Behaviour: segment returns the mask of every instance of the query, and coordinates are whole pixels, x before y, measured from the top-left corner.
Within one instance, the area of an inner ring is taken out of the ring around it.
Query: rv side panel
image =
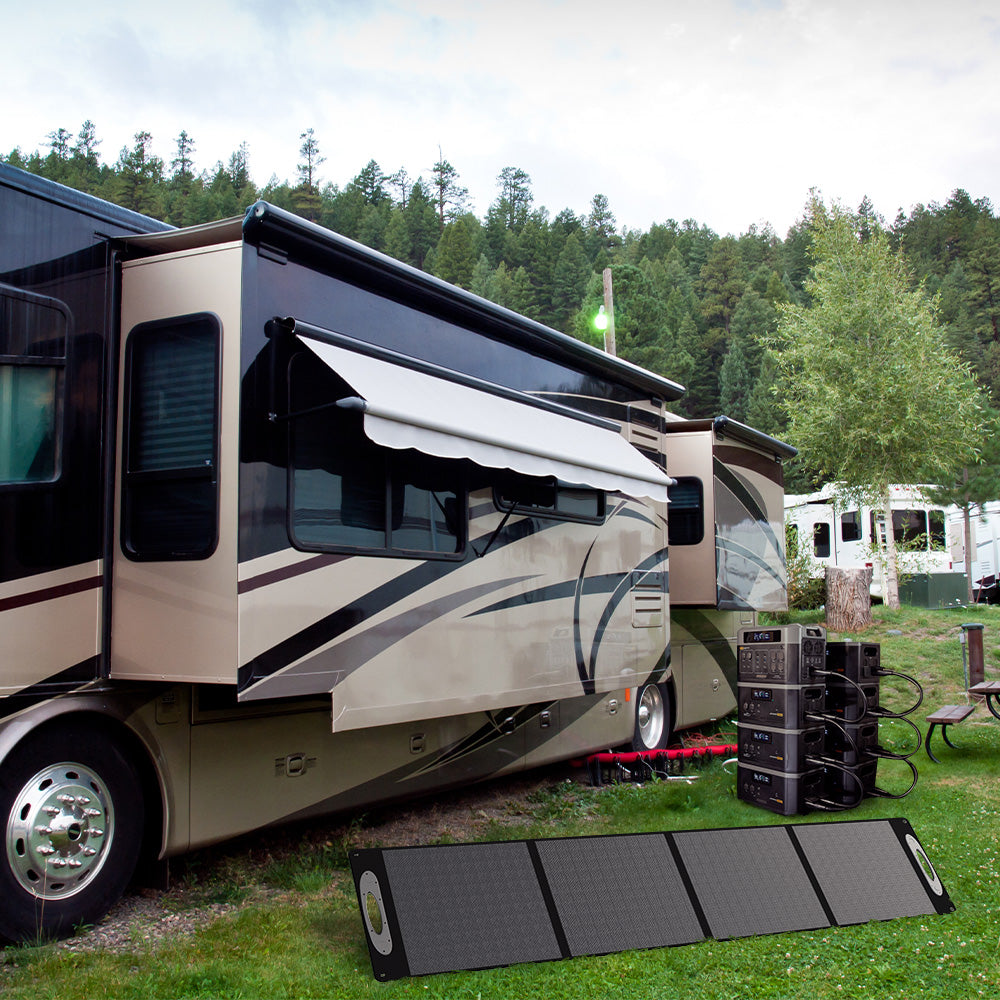
[[[623,690],[664,674],[668,631],[664,523],[651,503],[584,485],[550,483],[551,498],[526,500],[518,491],[543,489],[543,478],[477,464],[470,451],[444,458],[414,450],[374,446],[350,372],[322,359],[283,317],[293,317],[356,352],[369,343],[381,350],[387,378],[402,383],[406,364],[432,366],[442,379],[492,400],[495,388],[549,392],[554,385],[625,395],[626,386],[606,383],[487,336],[480,328],[409,305],[387,285],[381,294],[355,285],[314,260],[310,266],[247,246],[245,252],[241,454],[239,605],[241,637],[239,687],[242,702],[331,693],[333,726],[338,732]],[[581,417],[574,433],[620,437],[618,429]],[[447,413],[456,441],[474,413]],[[530,415],[532,407],[515,399],[509,404]]]

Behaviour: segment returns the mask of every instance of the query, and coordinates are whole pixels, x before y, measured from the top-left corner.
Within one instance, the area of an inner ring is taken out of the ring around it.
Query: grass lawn
[[[192,898],[242,900],[240,908],[177,940],[150,945],[139,936],[123,953],[76,953],[50,945],[0,951],[0,993],[4,998],[83,997],[378,997],[519,998],[735,998],[936,997],[948,1000],[1000,996],[1000,724],[982,708],[950,732],[957,751],[934,739],[941,765],[932,764],[922,749],[914,759],[920,773],[916,789],[902,801],[873,797],[851,812],[784,819],[736,800],[734,777],[715,765],[694,783],[664,782],[594,788],[556,778],[541,786],[524,818],[488,829],[485,839],[502,839],[904,817],[909,819],[957,908],[955,914],[904,919],[812,932],[785,934],[466,973],[454,973],[379,984],[373,978],[345,853],[365,823],[360,819],[331,839],[316,838],[316,824],[296,843],[294,853],[261,863],[242,840],[223,852],[183,860],[176,871],[202,890]],[[874,627],[860,637],[882,643],[882,665],[915,676],[925,688],[924,705],[911,717],[925,733],[924,716],[944,704],[965,702],[960,639],[962,622],[983,622],[988,679],[1000,679],[1000,609],[889,612],[876,608]],[[904,764],[880,762],[877,783],[889,791],[904,790],[911,780]],[[900,709],[913,702],[909,692],[897,679],[882,680],[883,702]],[[883,745],[912,746],[913,733],[904,723],[880,724]],[[634,919],[642,921],[647,901],[636,899]],[[794,621],[816,622],[820,613],[794,614]]]

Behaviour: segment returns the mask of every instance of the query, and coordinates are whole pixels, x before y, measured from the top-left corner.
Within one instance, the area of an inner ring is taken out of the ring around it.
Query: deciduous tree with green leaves
[[[965,464],[974,461],[984,412],[982,396],[968,368],[949,350],[930,301],[920,287],[913,291],[910,271],[902,255],[892,251],[884,231],[873,226],[862,241],[855,218],[835,204],[829,211],[817,197],[810,205],[810,227],[813,239],[812,271],[804,286],[813,308],[787,304],[779,306],[779,328],[774,343],[781,378],[783,404],[789,417],[788,438],[825,478],[844,484],[845,493],[880,506],[890,527],[889,488],[891,483],[952,482]],[[886,604],[898,608],[898,577],[892,528],[886,532]]]

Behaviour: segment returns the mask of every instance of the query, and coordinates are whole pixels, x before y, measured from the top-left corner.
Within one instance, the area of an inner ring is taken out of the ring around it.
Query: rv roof
[[[265,202],[259,202],[249,208],[243,223],[244,237],[252,244],[264,243],[315,262],[322,267],[333,267],[345,277],[389,297],[401,298],[433,314],[449,315],[489,336],[523,344],[538,355],[572,360],[580,369],[619,381],[653,398],[675,400],[684,395],[684,387],[668,378],[640,367],[480,297],[468,291]]]
[[[101,222],[141,232],[173,229],[167,224],[48,179],[0,162],[0,186],[16,189],[48,202],[64,206],[88,215]]]
[[[779,460],[787,460],[798,454],[797,449],[790,445],[747,425],[722,415],[713,418],[693,419],[678,418],[674,415],[668,415],[664,428],[667,433],[680,433],[694,431],[712,431],[718,438],[731,437],[743,443],[753,445],[760,448],[773,451]]]
[[[256,202],[243,217],[160,233],[129,236],[120,242],[137,256],[190,250],[245,238],[252,246],[267,242],[269,247],[317,261],[325,268],[332,264],[345,276],[390,297],[404,296],[420,308],[459,316],[473,327],[508,340],[521,341],[541,355],[572,358],[581,369],[619,380],[653,398],[670,401],[680,398],[685,390],[679,383],[604,352],[578,340],[302,218],[264,202]]]

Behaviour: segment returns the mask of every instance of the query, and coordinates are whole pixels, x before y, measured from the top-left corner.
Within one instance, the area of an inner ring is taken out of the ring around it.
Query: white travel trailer
[[[991,501],[971,508],[970,517],[971,555],[971,577],[974,599],[978,602],[996,603],[1000,595],[998,584],[1000,577],[1000,501]],[[965,514],[959,507],[948,507],[947,526],[950,555],[953,565],[964,569],[966,565]]]
[[[841,499],[834,486],[828,485],[816,493],[785,496],[785,517],[798,533],[799,546],[804,546],[819,570],[828,565],[844,568],[872,568],[871,595],[880,600],[884,593],[884,560],[881,556],[885,548],[886,528],[884,512],[867,505]],[[901,569],[918,602],[934,605],[963,603],[966,592],[963,563],[956,560],[947,543],[949,507],[929,501],[919,485],[892,485],[890,489],[892,528]]]
[[[426,792],[622,744],[662,748],[674,730],[721,717],[735,705],[735,635],[757,610],[785,606],[780,465],[789,448],[738,424],[669,421],[666,406],[683,388],[261,202],[239,220],[179,231],[0,164],[0,820],[0,937],[62,933],[107,911],[143,860],[156,860],[270,824]],[[671,599],[677,604],[676,647],[671,642]],[[676,555],[668,593],[668,544]]]

